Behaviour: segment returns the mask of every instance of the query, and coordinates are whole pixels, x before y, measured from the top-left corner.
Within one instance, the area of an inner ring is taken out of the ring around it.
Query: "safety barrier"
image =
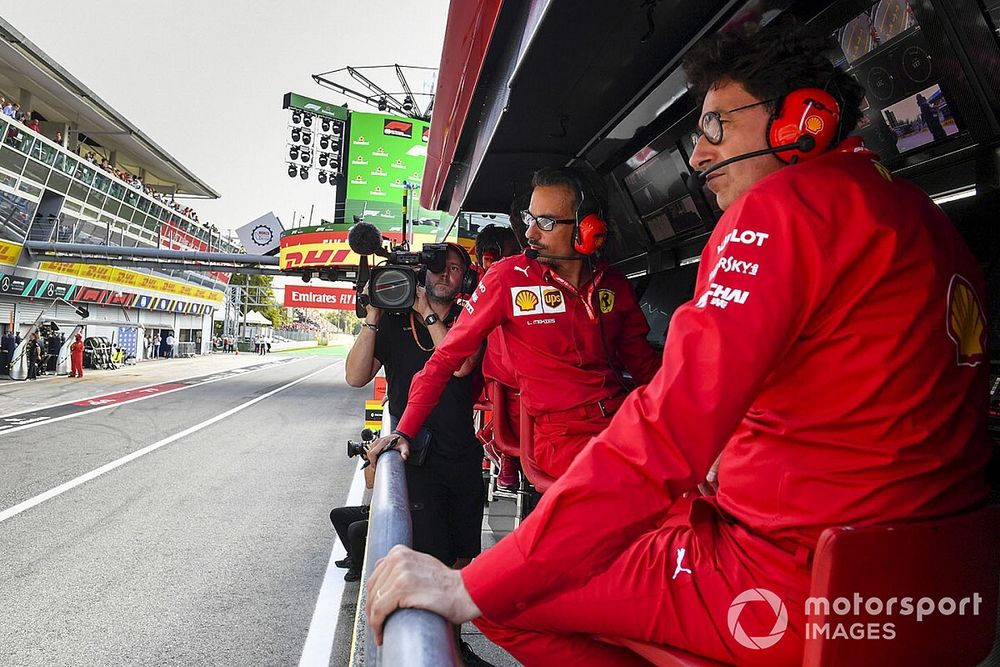
[[[433,612],[416,609],[397,609],[387,620],[384,627],[383,644],[378,648],[371,628],[366,623],[365,644],[365,664],[384,665],[388,667],[403,665],[418,667],[459,667],[461,662],[450,623]],[[412,542],[412,530],[404,462],[397,451],[391,450],[379,456],[370,511],[365,570],[366,578],[372,572],[378,560],[386,556],[391,548],[399,544],[410,546]],[[389,433],[389,411],[387,405],[384,413],[382,433]]]
[[[175,357],[194,357],[198,352],[198,344],[194,342],[180,342],[176,344]]]

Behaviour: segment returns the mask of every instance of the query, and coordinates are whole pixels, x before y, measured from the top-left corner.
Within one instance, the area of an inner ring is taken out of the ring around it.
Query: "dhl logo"
[[[279,261],[281,270],[315,266],[322,266],[343,265],[348,263],[348,259],[352,254],[349,249],[337,248],[310,249],[290,247],[281,249]],[[357,257],[355,254],[355,261],[351,264],[357,264]]]

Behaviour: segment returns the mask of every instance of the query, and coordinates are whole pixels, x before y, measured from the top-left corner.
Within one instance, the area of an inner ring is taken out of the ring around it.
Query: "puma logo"
[[[527,279],[528,276],[528,271],[527,267],[524,267],[516,266],[513,268],[517,271],[521,271],[524,274]]]
[[[692,570],[682,566],[683,559],[685,558],[686,552],[686,548],[678,548],[676,558],[676,568],[674,573],[672,579],[676,579],[679,574],[683,572],[693,575]]]

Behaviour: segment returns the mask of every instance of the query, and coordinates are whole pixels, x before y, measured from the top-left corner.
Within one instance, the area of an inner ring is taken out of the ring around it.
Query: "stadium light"
[[[413,107],[413,100],[408,94],[404,99],[402,107],[404,111],[408,112],[412,111]]]
[[[329,182],[330,186],[335,186],[336,184],[335,175],[336,177],[336,173],[335,171],[330,173]]]
[[[385,96],[379,98],[377,109],[380,111],[386,111],[387,107],[387,100]]]
[[[307,166],[301,166],[299,170],[299,175],[302,180],[307,180],[309,176],[309,170]]]
[[[326,153],[320,153],[318,160],[320,167],[326,167],[328,163],[328,157]]]
[[[304,114],[303,119],[303,125],[308,128],[312,126],[313,119],[312,115],[308,114]]]
[[[323,132],[329,132],[330,130],[331,123],[330,119],[324,118],[323,117],[321,124]]]
[[[303,144],[307,146],[311,144],[312,138],[312,134],[307,132],[302,134],[301,140]]]
[[[294,124],[298,124],[302,122],[302,117],[301,113],[297,111],[293,111],[292,116],[292,121]]]
[[[325,171],[321,170],[318,175],[318,180],[321,184],[325,184],[327,181],[327,174]]]
[[[298,169],[297,171],[297,166],[295,164],[289,163],[288,168],[288,175],[293,178],[296,176]]]
[[[330,138],[323,134],[320,138],[320,148],[324,150],[328,149],[330,142]]]
[[[291,131],[291,137],[292,141],[296,143],[300,141],[302,137],[302,133],[300,128],[294,127]]]
[[[307,150],[303,150],[301,155],[301,159],[303,163],[309,163],[311,160],[311,152]]]
[[[293,160],[297,160],[299,156],[299,150],[298,146],[294,145],[289,148],[289,157]]]
[[[342,124],[338,122],[333,124],[332,131],[335,136],[337,136],[341,135],[342,129]]]

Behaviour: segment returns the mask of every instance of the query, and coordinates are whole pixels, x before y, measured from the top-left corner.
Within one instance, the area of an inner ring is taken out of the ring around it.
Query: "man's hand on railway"
[[[405,462],[408,459],[410,451],[409,442],[406,438],[395,434],[391,434],[377,439],[370,444],[367,455],[372,464],[375,464],[380,453],[388,448],[396,448]]]
[[[418,608],[433,611],[452,623],[460,624],[478,617],[481,613],[466,589],[459,570],[453,570],[431,556],[398,545],[392,548],[388,555],[379,561],[367,584],[367,610],[369,622],[375,633],[377,643],[381,645],[383,638],[383,628],[387,617],[398,608]]]

